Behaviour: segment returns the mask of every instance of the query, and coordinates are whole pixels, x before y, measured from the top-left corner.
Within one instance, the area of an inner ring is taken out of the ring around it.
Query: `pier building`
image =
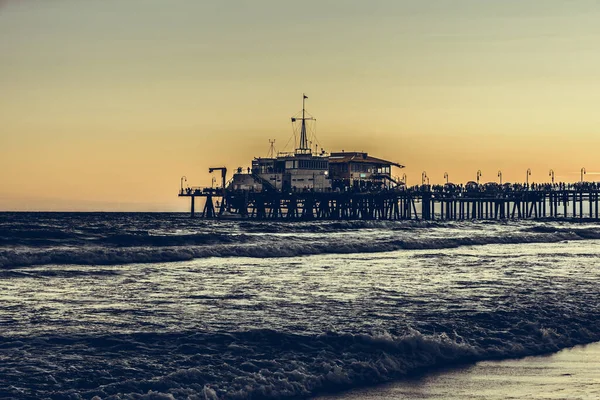
[[[337,152],[329,154],[317,145],[313,150],[312,143],[309,139],[308,124],[315,121],[314,117],[306,114],[305,103],[307,96],[303,94],[303,106],[300,116],[291,118],[292,124],[299,124],[299,138],[298,147],[292,152],[275,154],[273,146],[268,157],[263,158],[259,157],[253,159],[252,166],[246,169],[239,167],[226,189],[234,191],[269,192],[299,192],[303,191],[324,192],[333,190],[344,191],[351,189],[377,188],[381,189],[396,186],[400,183],[392,177],[392,167],[403,168],[402,164],[373,157],[365,152]]]
[[[541,184],[502,184],[500,172],[500,185],[493,182],[482,184],[473,180],[464,185],[447,184],[431,186],[425,183],[426,175],[423,171],[423,185],[411,187],[393,176],[392,168],[405,168],[401,164],[375,157],[363,151],[341,151],[329,153],[312,144],[308,137],[307,124],[315,119],[304,110],[307,97],[303,94],[303,107],[299,116],[292,118],[292,124],[299,124],[297,148],[291,153],[274,153],[273,141],[269,156],[253,158],[251,167],[237,169],[232,178],[227,182],[227,167],[209,167],[209,172],[221,171],[221,186],[217,188],[183,187],[183,177],[179,197],[190,197],[192,216],[196,215],[196,197],[204,200],[200,216],[204,218],[238,218],[304,220],[316,219],[457,220],[480,219],[501,220],[512,219],[569,218],[600,220],[600,183],[583,182],[584,168],[581,173],[581,182],[574,184],[555,183]]]

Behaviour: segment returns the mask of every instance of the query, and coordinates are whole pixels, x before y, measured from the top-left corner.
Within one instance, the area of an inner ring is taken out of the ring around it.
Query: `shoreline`
[[[438,400],[461,399],[493,400],[530,398],[531,399],[600,399],[600,341],[594,343],[567,348],[551,354],[496,361],[481,361],[474,364],[440,369],[428,374],[424,374],[381,385],[350,390],[342,393],[314,397],[317,400],[394,400],[405,399],[409,400],[424,399]]]

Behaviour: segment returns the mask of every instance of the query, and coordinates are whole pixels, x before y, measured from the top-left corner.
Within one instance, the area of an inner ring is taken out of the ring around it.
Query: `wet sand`
[[[454,399],[484,399],[488,400],[507,399],[600,399],[600,342],[589,345],[566,349],[551,355],[499,361],[484,361],[468,367],[442,370],[428,375],[381,386],[355,390],[333,396],[322,396],[318,400],[425,399],[443,400]]]

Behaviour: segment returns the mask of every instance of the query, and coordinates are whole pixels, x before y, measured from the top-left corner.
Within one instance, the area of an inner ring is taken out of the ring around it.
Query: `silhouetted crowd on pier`
[[[383,193],[398,192],[419,193],[430,192],[434,194],[461,195],[481,194],[494,195],[524,192],[576,191],[600,190],[600,182],[584,182],[568,183],[564,182],[552,183],[533,183],[529,184],[525,183],[505,183],[501,185],[493,182],[482,184],[478,184],[475,182],[468,182],[465,184],[457,184],[449,183],[441,185],[423,185],[387,187],[379,185],[356,185],[351,187],[339,188],[327,188],[315,190],[311,188],[300,188],[292,187],[289,192],[296,193],[318,192],[351,193]],[[189,187],[181,189],[180,195],[222,194],[222,188],[208,188]],[[259,190],[245,190],[247,192],[262,192]],[[244,190],[238,190],[240,192],[244,192]]]
[[[474,182],[467,182],[469,183],[456,185],[451,183],[440,185],[417,185],[409,187],[399,188],[400,190],[404,190],[412,192],[426,192],[454,194],[497,193],[531,192],[566,191],[595,190],[600,190],[600,182],[584,182],[568,183],[564,182],[552,183],[544,183],[540,184],[534,183],[529,184],[525,183],[505,183],[501,185],[497,183],[492,183],[478,184]]]

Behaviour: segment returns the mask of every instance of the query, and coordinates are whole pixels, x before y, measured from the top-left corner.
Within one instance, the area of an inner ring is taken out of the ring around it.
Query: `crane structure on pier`
[[[221,170],[222,180],[222,189],[225,190],[226,186],[226,178],[227,168],[225,167],[212,167],[210,168],[209,169],[209,173],[214,173],[212,172]]]

